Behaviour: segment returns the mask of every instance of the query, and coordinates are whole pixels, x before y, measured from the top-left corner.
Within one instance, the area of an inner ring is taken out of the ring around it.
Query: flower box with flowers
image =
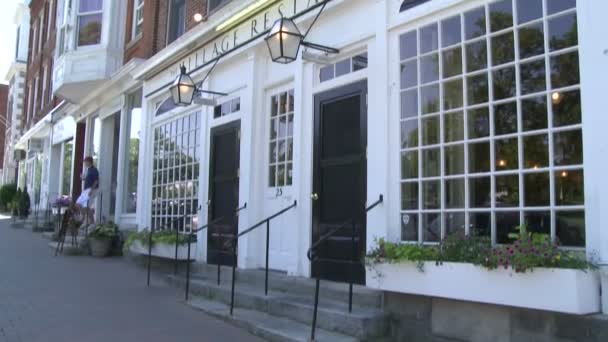
[[[149,230],[143,230],[131,233],[127,238],[124,245],[124,251],[129,251],[136,254],[146,255],[150,254],[155,257],[167,259],[176,259],[175,246],[177,241],[177,260],[183,261],[188,260],[188,236],[184,234],[178,234],[178,238],[176,241],[176,236],[174,231],[161,231],[152,233],[152,247],[150,251],[149,246]],[[191,254],[190,258],[193,259],[196,254],[196,238],[194,235],[190,242]]]
[[[600,279],[595,267],[572,252],[562,251],[546,237],[525,232],[525,227],[520,227],[520,233],[512,245],[492,247],[488,239],[471,237],[448,237],[440,246],[427,246],[389,243],[380,240],[377,247],[368,255],[367,262],[366,283],[368,287],[386,291],[484,303],[576,314],[587,314],[600,312]]]

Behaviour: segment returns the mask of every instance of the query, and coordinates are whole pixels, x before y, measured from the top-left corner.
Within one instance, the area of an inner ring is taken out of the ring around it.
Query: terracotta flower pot
[[[90,247],[91,251],[91,255],[94,257],[105,257],[109,254],[112,240],[111,239],[107,239],[89,238]]]

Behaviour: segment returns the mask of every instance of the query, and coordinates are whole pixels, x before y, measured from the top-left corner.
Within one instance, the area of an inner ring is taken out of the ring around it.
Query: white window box
[[[368,287],[386,291],[429,296],[468,301],[576,314],[586,314],[600,312],[600,280],[597,272],[590,270],[584,271],[571,269],[537,268],[531,272],[517,273],[510,269],[489,270],[472,264],[447,262],[437,266],[435,262],[424,262],[422,273],[415,263],[400,263],[396,264],[382,263],[367,266],[366,279]]]
[[[175,259],[175,245],[171,244],[163,244],[157,243],[153,244],[151,252],[152,256],[161,258],[170,259]],[[148,246],[143,244],[139,241],[134,241],[132,245],[129,248],[130,251],[137,254],[148,255],[149,251]],[[180,261],[188,260],[187,252],[188,250],[188,244],[180,245],[179,244],[178,249],[177,260],[182,260]],[[192,259],[196,252],[196,243],[191,243],[191,254],[190,259]]]

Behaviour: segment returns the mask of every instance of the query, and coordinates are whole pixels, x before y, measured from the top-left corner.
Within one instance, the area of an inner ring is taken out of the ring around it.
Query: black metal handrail
[[[238,239],[254,231],[266,223],[266,245],[265,276],[265,295],[268,295],[269,262],[270,229],[270,222],[271,220],[280,216],[297,206],[297,200],[294,200],[293,204],[266,218],[253,225],[252,226],[226,241],[227,246],[231,245],[233,249],[233,256],[234,254],[232,269],[231,303],[230,306],[230,315],[233,315],[235,290],[236,271],[237,261],[237,251]]]
[[[321,236],[307,251],[307,256],[311,263],[319,260],[314,253],[319,246],[339,231],[351,225],[352,229],[351,231],[352,257],[350,261],[343,261],[350,265],[349,294],[349,313],[352,313],[353,289],[353,276],[352,268],[354,264],[358,263],[356,256],[355,231],[356,219],[352,218],[339,226],[331,230],[327,233]],[[319,297],[320,285],[320,278],[317,274],[316,278],[313,317],[311,331],[311,341],[315,341],[315,337],[317,318]],[[383,195],[379,194],[379,199],[365,209],[365,213],[367,213],[378,206],[383,202]]]
[[[148,255],[147,276],[147,285],[149,288],[150,284],[151,262],[152,252],[152,237],[155,230],[154,228],[150,228],[150,230],[148,240]],[[175,222],[182,220],[188,216],[188,214],[184,214],[186,215],[181,216],[170,221],[169,225],[166,225],[161,228],[167,228],[171,229]],[[156,230],[165,230],[160,228]],[[177,251],[176,253],[176,260],[177,258]],[[178,229],[175,230],[178,231]],[[176,243],[177,245],[177,240]]]

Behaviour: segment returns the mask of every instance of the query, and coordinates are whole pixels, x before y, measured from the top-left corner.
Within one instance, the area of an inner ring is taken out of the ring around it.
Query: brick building
[[[0,173],[4,173],[4,160],[5,146],[6,136],[1,133],[6,131],[9,106],[8,105],[8,100],[9,86],[5,84],[0,84]]]

